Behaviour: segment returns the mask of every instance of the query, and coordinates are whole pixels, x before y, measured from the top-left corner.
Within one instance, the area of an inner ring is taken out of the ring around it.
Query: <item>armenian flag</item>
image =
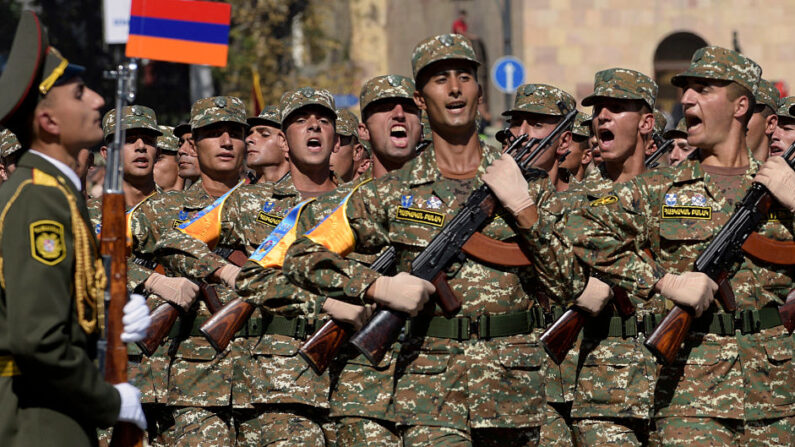
[[[227,3],[218,2],[183,0],[132,0],[129,33],[126,49],[126,56],[181,63],[225,66],[227,62],[229,33],[231,16],[231,6]]]

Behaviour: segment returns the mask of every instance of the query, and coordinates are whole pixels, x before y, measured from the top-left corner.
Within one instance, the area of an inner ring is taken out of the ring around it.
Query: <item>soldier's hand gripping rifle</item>
[[[446,270],[450,264],[462,256],[462,247],[473,234],[483,228],[499,208],[499,202],[488,186],[484,184],[473,192],[456,215],[414,260],[411,265],[411,275],[430,281],[437,287],[437,301],[445,316],[449,317],[460,311],[461,303],[446,283]],[[351,343],[374,365],[380,363],[389,347],[396,341],[408,317],[405,313],[385,308],[377,311],[369,322],[351,338]],[[577,112],[573,110],[568,112],[551,133],[542,140],[532,139],[522,147],[526,134],[519,137],[504,151],[513,157],[527,178],[537,175],[539,170],[532,168],[532,163],[546,150],[552,145],[563,132],[570,129]],[[560,110],[566,113],[564,104],[558,103]]]
[[[660,157],[666,153],[671,151],[674,143],[674,139],[665,140],[659,133],[653,131],[652,136],[657,148],[656,151],[651,154],[645,159],[644,164],[646,169],[653,169],[659,165],[658,161]]]
[[[728,221],[696,260],[694,271],[705,273],[714,281],[719,284],[719,296],[726,312],[735,312],[736,306],[733,293],[728,284],[729,268],[743,257],[742,246],[752,233],[757,230],[767,215],[775,198],[764,185],[754,182]],[[694,320],[694,315],[692,309],[675,306],[655,329],[645,344],[659,359],[669,364],[673,362]],[[783,323],[790,331],[795,323],[792,318],[795,311],[795,301],[789,301],[778,309]],[[795,163],[792,159],[795,149],[795,142],[783,156],[791,168]]]
[[[127,298],[126,226],[124,193],[122,187],[122,173],[121,150],[125,140],[125,130],[122,125],[123,108],[134,100],[137,65],[134,59],[129,62],[119,65],[116,70],[104,73],[106,78],[116,80],[116,103],[115,130],[113,142],[108,149],[102,208],[102,224],[100,238],[100,249],[108,279],[108,284],[104,295],[105,311],[105,324],[103,336],[98,345],[100,365],[104,370],[105,380],[112,384],[127,383],[127,347],[121,340],[123,311]],[[132,446],[141,446],[143,441],[143,432],[135,424],[127,422],[118,422],[113,429],[111,445]]]
[[[151,314],[152,321],[145,338],[136,343],[145,355],[150,356],[154,353],[163,341],[167,337],[183,310],[177,305],[170,302],[166,302],[157,307]],[[203,281],[196,283],[199,287],[199,296],[211,314],[215,314],[223,308],[214,286]],[[246,253],[226,247],[216,247],[214,252],[223,257],[236,266],[241,267],[247,259]]]

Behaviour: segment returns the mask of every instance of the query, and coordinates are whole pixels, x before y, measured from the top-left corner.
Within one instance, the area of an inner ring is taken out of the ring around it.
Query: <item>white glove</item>
[[[677,304],[681,306],[691,307],[695,312],[695,317],[700,317],[703,312],[708,309],[714,299],[714,295],[718,289],[718,285],[710,278],[706,274],[698,272],[686,272],[680,275],[668,273],[655,285],[661,294]]]
[[[607,303],[613,296],[612,288],[607,284],[598,279],[593,277],[589,277],[587,284],[583,292],[575,301],[576,306],[588,312],[590,315],[595,316],[601,312]]]
[[[417,277],[413,276],[406,272],[401,272],[394,276],[380,276],[371,286],[372,299],[377,303],[393,309],[399,311],[407,313],[413,317],[422,309],[436,289],[430,282]]]
[[[113,385],[120,394],[121,401],[120,412],[118,418],[119,421],[134,423],[142,430],[147,430],[147,424],[140,401],[140,390],[127,382]]]
[[[127,343],[137,342],[141,340],[146,336],[147,330],[151,322],[151,318],[149,313],[149,309],[143,296],[139,294],[132,294],[123,309],[123,315],[122,322],[124,326],[121,336],[122,342]]]
[[[197,295],[200,287],[186,278],[176,277],[168,277],[158,273],[152,273],[147,279],[144,284],[144,289],[148,292],[157,294],[160,297],[186,310],[190,308]]]
[[[781,156],[769,158],[760,168],[754,179],[757,182],[767,187],[771,193],[780,203],[791,211],[795,212],[795,172]]]
[[[215,275],[220,280],[230,288],[233,290],[235,289],[235,285],[236,279],[240,272],[241,272],[241,268],[231,264],[228,264],[216,270]]]
[[[356,305],[337,300],[331,298],[327,298],[321,309],[335,320],[352,325],[358,331],[368,321],[374,310],[374,305],[370,304],[363,306]]]
[[[522,210],[534,204],[534,202],[530,196],[528,190],[528,184],[522,174],[521,170],[513,158],[507,154],[503,154],[500,159],[496,160],[487,168],[485,173],[482,177],[483,182],[487,184],[500,201],[504,208],[508,209],[514,216],[518,215]]]

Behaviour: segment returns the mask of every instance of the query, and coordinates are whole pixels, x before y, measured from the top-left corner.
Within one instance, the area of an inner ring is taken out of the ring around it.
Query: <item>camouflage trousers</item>
[[[474,429],[469,432],[449,427],[417,426],[409,426],[404,428],[402,434],[404,447],[424,446],[445,447],[537,447],[539,440],[539,427],[517,428],[484,428]]]
[[[603,419],[579,419],[574,421],[573,428],[573,436],[576,443],[579,447],[608,445],[619,447],[658,446],[650,421],[631,418],[605,418]]]
[[[336,418],[337,444],[341,447],[398,447],[402,446],[402,440],[394,423],[388,421],[355,417],[342,417]]]
[[[227,407],[210,407],[206,408],[194,407],[175,407],[173,411],[173,425],[166,428],[162,435],[163,439],[167,441],[167,445],[174,446],[194,447],[203,446],[234,446],[235,439],[234,419],[231,410]]]
[[[663,447],[741,446],[746,447],[790,447],[795,446],[795,415],[790,417],[746,422],[728,419],[685,417],[676,417],[662,418],[657,420],[657,428]]]
[[[169,430],[174,424],[174,420],[172,412],[173,409],[162,404],[141,403],[145,415],[148,426],[145,435],[149,445],[155,447],[173,445],[173,441],[170,437],[173,433]],[[98,430],[98,444],[102,447],[106,447],[110,445],[113,430],[110,428],[105,430]]]
[[[567,447],[573,445],[570,414],[571,408],[571,403],[551,403],[547,403],[546,419],[540,429],[539,447]]]
[[[258,405],[256,409],[243,411],[237,423],[237,446],[256,446],[283,447],[300,445],[305,446],[323,446],[332,447],[336,446],[336,431],[333,422],[328,418],[326,410],[320,410],[307,406],[298,404],[292,405],[287,404],[281,405]]]

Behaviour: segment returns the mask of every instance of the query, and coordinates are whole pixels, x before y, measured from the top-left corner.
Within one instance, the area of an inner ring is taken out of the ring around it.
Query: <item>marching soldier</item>
[[[359,126],[359,120],[350,111],[337,109],[337,134],[340,139],[339,149],[331,154],[331,167],[336,176],[346,183],[354,180],[359,177],[359,172],[363,170],[362,165],[366,159],[366,152],[364,147],[359,140],[358,128]]]
[[[289,175],[289,164],[285,150],[286,145],[284,134],[281,128],[281,113],[278,106],[270,105],[265,107],[257,117],[251,117],[247,119],[250,127],[246,142],[246,165],[255,172],[256,183],[270,182],[277,183]]]
[[[757,91],[755,95],[755,108],[752,116],[748,123],[748,128],[746,136],[747,143],[754,157],[758,160],[762,162],[766,161],[770,153],[771,137],[776,128],[778,118],[776,114],[780,97],[779,91],[773,83],[764,79],[760,79]]]
[[[72,64],[48,43],[48,37],[36,15],[23,11],[14,40],[9,59],[0,81],[3,99],[0,103],[0,122],[16,134],[23,149],[14,176],[0,187],[0,411],[0,444],[7,446],[26,445],[94,445],[97,441],[96,429],[108,427],[118,421],[133,422],[144,430],[146,423],[139,401],[140,391],[128,383],[112,385],[105,382],[94,364],[106,278],[91,229],[79,179],[74,169],[78,152],[102,140],[99,111],[105,103],[98,94],[84,85],[80,77],[83,67]],[[142,299],[132,298],[125,307],[125,323],[122,342],[139,341],[147,329],[149,317]]]
[[[669,156],[669,165],[674,167],[689,157],[691,153],[695,150],[695,147],[690,146],[687,142],[687,125],[684,117],[679,120],[676,127],[667,131],[664,135],[664,139],[674,139],[674,144]]]
[[[193,139],[191,128],[189,123],[182,123],[174,128],[174,133],[178,140],[177,160],[178,164],[178,174],[184,181],[183,191],[188,188],[199,179],[200,174],[195,152],[195,145]]]
[[[777,124],[771,138],[770,153],[771,156],[778,156],[782,155],[795,139],[795,115],[792,108],[795,103],[795,95],[790,97],[782,98],[777,109]]]
[[[566,184],[565,188],[568,189],[571,185],[582,181],[588,170],[592,160],[591,137],[592,133],[589,125],[585,125],[591,121],[591,116],[579,111],[572,128],[572,142],[569,148],[569,153],[560,164],[561,175],[564,179]]]
[[[182,191],[184,187],[184,179],[178,175],[178,163],[177,159],[178,143],[178,138],[174,135],[172,127],[159,125],[159,128],[162,133],[157,139],[158,156],[156,160],[153,172],[156,184],[165,191]]]

